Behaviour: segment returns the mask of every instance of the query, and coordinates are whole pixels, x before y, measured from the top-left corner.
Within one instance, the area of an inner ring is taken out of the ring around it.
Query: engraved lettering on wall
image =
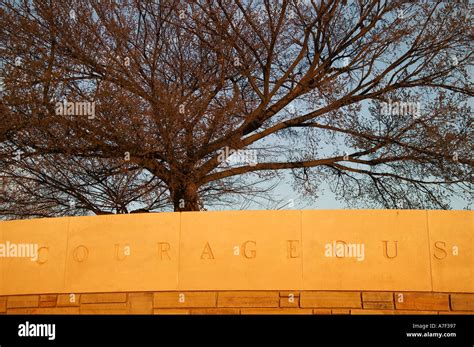
[[[83,262],[88,258],[89,252],[88,248],[86,246],[80,245],[73,250],[73,257],[75,261],[79,262]]]
[[[201,259],[215,259],[211,248],[209,244],[209,242],[207,242],[205,246],[201,255]]]
[[[249,241],[251,240],[244,242],[242,246],[243,252],[244,257],[248,259],[256,258],[256,253],[257,255],[256,248],[256,242],[254,241]],[[252,245],[252,248],[251,248],[247,246]]]
[[[298,258],[300,257],[299,248],[299,240],[287,240],[287,258],[290,259],[294,258]]]
[[[49,247],[40,247],[38,250],[38,256],[37,263],[39,264],[43,264],[47,262],[49,257]]]
[[[388,258],[389,259],[393,259],[397,257],[398,253],[398,241],[382,241],[383,245],[383,251],[384,257]],[[388,244],[391,243],[391,245]]]
[[[165,260],[163,259],[171,260],[171,257],[169,253],[171,246],[168,242],[159,242],[158,245],[158,252],[160,260]]]

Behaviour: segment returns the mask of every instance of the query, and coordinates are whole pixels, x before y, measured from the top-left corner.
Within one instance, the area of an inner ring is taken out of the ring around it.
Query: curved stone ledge
[[[178,291],[176,292],[141,292],[119,293],[85,293],[8,296],[0,296],[0,314],[36,314],[40,315],[59,314],[190,314],[260,314],[304,314],[333,315],[387,314],[434,315],[439,314],[474,315],[474,294],[410,292],[370,292],[348,291],[287,291],[283,292],[273,291]]]
[[[250,291],[362,291],[474,293],[473,213],[469,211],[354,210],[296,210],[292,211],[242,211],[163,213],[57,218],[0,222],[0,295],[92,293],[105,292]],[[11,256],[12,245],[29,244],[38,245],[38,254],[34,261],[28,258]]]

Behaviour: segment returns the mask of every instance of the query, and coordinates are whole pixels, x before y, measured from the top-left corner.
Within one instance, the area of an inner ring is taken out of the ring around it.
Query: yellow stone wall
[[[317,314],[321,315],[338,314],[350,314],[354,315],[369,314],[474,314],[474,294],[447,293],[355,291],[180,291],[172,292],[152,292],[57,294],[6,296],[0,297],[0,314],[160,314],[241,314],[245,315],[258,314]]]
[[[59,313],[84,314],[107,313],[214,313],[247,314],[274,313],[304,314],[417,313],[474,313],[474,214],[469,211],[353,210],[295,210],[291,211],[239,211],[166,213],[57,218],[0,222],[0,244],[38,244],[38,259],[0,256],[0,313],[23,313],[40,314]],[[341,250],[358,249],[359,253],[337,253]]]

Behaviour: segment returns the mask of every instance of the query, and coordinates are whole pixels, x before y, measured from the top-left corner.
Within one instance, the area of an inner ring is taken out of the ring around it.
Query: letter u
[[[382,241],[382,242],[384,245],[384,250],[383,248],[384,255],[386,258],[391,259],[396,258],[398,254],[398,241]],[[394,242],[395,246],[395,255],[391,256],[389,255],[388,248],[388,242]]]

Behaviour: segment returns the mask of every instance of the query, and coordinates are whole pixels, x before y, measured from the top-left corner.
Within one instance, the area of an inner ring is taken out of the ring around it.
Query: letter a
[[[212,249],[211,248],[208,242],[207,242],[201,255],[201,259],[215,259],[213,255]],[[207,256],[207,258],[204,257]]]
[[[24,337],[25,335],[26,337],[26,329],[25,324],[20,324],[19,327],[18,336]]]

